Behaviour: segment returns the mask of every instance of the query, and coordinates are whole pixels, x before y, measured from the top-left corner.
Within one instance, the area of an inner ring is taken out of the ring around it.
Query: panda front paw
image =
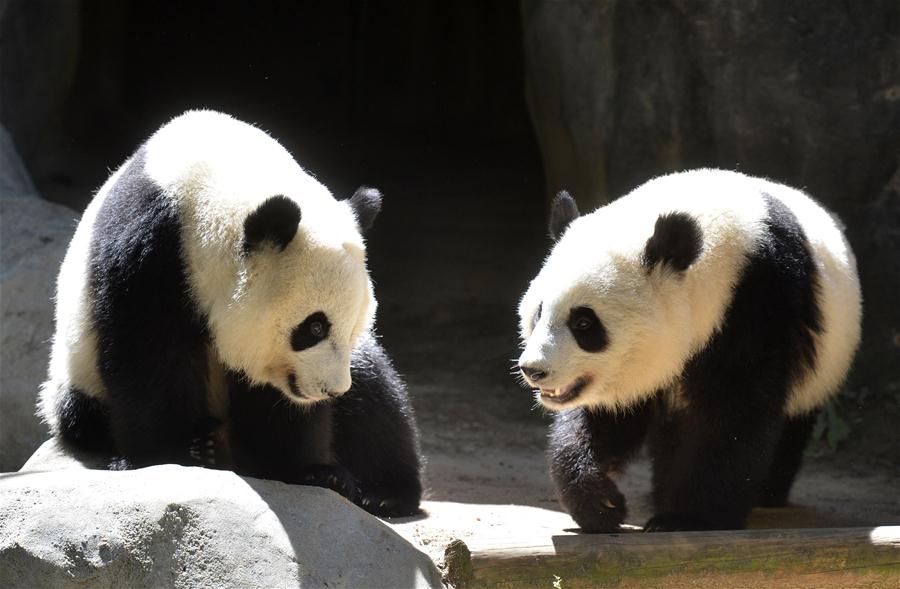
[[[216,468],[217,464],[217,443],[213,431],[203,436],[197,437],[193,439],[189,448],[189,454],[195,465],[207,468]]]
[[[384,517],[389,518],[410,516],[420,513],[419,502],[418,500],[399,497],[389,497],[380,495],[376,493],[361,492],[358,505],[368,512],[378,517]]]
[[[108,465],[108,470],[115,471],[120,471],[131,470],[134,468],[132,463],[128,459],[123,456],[113,456]]]
[[[224,469],[233,468],[227,429],[223,422],[210,417],[198,430],[196,436],[192,439],[188,449],[187,465],[194,466],[199,466],[207,468]]]
[[[618,532],[627,512],[625,497],[610,478],[604,475],[591,478],[587,480],[582,479],[559,490],[562,504],[584,533],[601,533]]]
[[[306,485],[322,487],[330,489],[336,492],[355,503],[359,503],[359,494],[356,480],[350,472],[345,468],[339,465],[332,465],[322,464],[305,468],[300,478],[300,483]]]

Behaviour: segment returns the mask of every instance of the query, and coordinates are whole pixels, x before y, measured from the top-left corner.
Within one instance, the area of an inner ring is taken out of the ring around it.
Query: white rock
[[[431,560],[378,519],[368,514],[330,490],[240,477],[231,472],[167,465],[121,472],[80,469],[77,460],[63,458],[50,440],[22,472],[0,476],[0,587],[122,587],[126,586],[213,587],[441,587],[440,575]]]

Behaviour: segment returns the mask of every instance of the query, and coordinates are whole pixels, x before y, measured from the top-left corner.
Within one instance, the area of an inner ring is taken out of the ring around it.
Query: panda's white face
[[[350,388],[350,353],[359,335],[373,323],[375,302],[365,262],[365,249],[360,230],[369,225],[380,207],[380,193],[364,188],[347,201],[337,201],[323,185],[302,169],[279,143],[257,128],[213,111],[193,111],[178,117],[158,131],[147,143],[145,172],[179,208],[186,272],[194,302],[207,321],[214,354],[220,365],[245,375],[253,385],[274,385],[292,402],[307,404],[341,394]]]
[[[545,406],[555,410],[581,406],[625,407],[649,394],[672,375],[670,339],[664,335],[664,331],[677,332],[679,308],[675,299],[667,307],[659,304],[659,295],[639,269],[631,269],[621,260],[618,266],[612,262],[591,275],[583,275],[570,282],[558,283],[551,272],[541,274],[533,281],[520,306],[521,326],[524,349],[518,361],[526,380],[535,391],[536,399]]]
[[[609,235],[615,228],[599,228],[593,214],[575,220],[558,243],[523,297],[519,307],[521,335],[524,349],[518,361],[523,375],[542,406],[555,410],[586,406],[622,409],[644,398],[677,376],[690,349],[690,307],[682,280],[678,273],[660,266],[649,268],[642,253],[647,240],[653,232],[652,219],[646,227],[639,223],[618,235]]]
[[[351,387],[350,353],[358,337],[370,325],[374,311],[374,301],[362,251],[353,246],[333,247],[307,242],[299,235],[283,253],[274,248],[251,255],[243,285],[228,311],[226,320],[213,331],[216,346],[225,364],[244,373],[254,384],[268,384],[276,387],[291,401],[301,404],[316,402],[345,393]]]

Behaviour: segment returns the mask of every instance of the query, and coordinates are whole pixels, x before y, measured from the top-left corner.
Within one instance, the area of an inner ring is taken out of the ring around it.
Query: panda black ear
[[[282,195],[275,195],[265,201],[244,220],[244,232],[243,253],[248,254],[261,246],[265,242],[269,242],[282,252],[295,237],[301,218],[301,211],[298,205],[292,200]]]
[[[699,256],[703,247],[703,237],[702,232],[696,220],[685,212],[673,212],[660,215],[655,224],[654,234],[648,239],[644,249],[642,262],[648,272],[660,263],[666,265],[679,272],[686,270]]]
[[[551,205],[550,213],[549,230],[550,236],[554,241],[558,241],[569,225],[573,221],[580,216],[575,200],[567,191],[560,191],[555,197]]]
[[[362,186],[352,195],[348,201],[349,205],[353,209],[361,233],[365,233],[370,229],[382,206],[382,195],[378,189]]]

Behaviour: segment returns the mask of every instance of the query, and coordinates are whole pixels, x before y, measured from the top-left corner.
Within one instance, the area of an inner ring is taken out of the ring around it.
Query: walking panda
[[[519,311],[524,350],[519,359],[520,371],[542,405],[555,412],[549,435],[550,471],[563,505],[585,532],[616,530],[626,514],[625,500],[613,481],[647,438],[653,463],[653,515],[644,528],[649,531],[742,528],[753,504],[784,506],[819,407],[841,386],[860,340],[861,297],[854,257],[836,219],[802,192],[772,182],[727,171],[703,169],[659,177],[588,215],[580,216],[573,198],[560,192],[551,209],[550,232],[557,243],[520,302]]]
[[[377,190],[362,188],[346,201],[335,200],[326,188],[304,171],[280,144],[258,128],[213,111],[189,111],[160,128],[103,185],[85,211],[65,257],[58,279],[55,333],[47,382],[41,388],[38,411],[54,435],[73,447],[112,453],[111,468],[129,468],[169,462],[186,465],[214,463],[247,475],[332,487],[377,515],[402,515],[417,512],[421,493],[417,433],[405,387],[371,332],[376,304],[368,274],[361,232],[369,227],[382,206]]]

